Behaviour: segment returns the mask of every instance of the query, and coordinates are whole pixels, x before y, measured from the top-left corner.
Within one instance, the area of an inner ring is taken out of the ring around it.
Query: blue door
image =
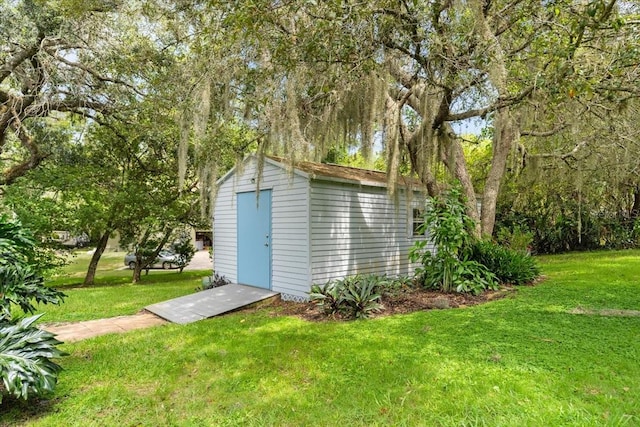
[[[237,257],[238,279],[239,283],[267,289],[271,289],[271,190],[261,190],[258,199],[255,192],[237,193],[237,238],[238,250]]]

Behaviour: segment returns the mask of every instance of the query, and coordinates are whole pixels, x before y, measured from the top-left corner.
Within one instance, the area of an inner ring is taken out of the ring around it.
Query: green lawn
[[[184,271],[180,273],[176,270],[150,270],[148,276],[143,272],[140,284],[132,284],[132,271],[124,267],[123,258],[125,254],[121,252],[106,253],[101,257],[94,287],[81,287],[91,256],[84,251],[74,253],[73,262],[46,282],[67,294],[64,304],[59,306],[40,306],[41,311],[45,313],[40,322],[47,323],[77,321],[134,314],[147,305],[192,293],[201,285],[201,278],[211,275],[211,271]]]
[[[554,426],[640,425],[640,318],[632,311],[620,312],[626,316],[571,314],[577,307],[595,312],[602,309],[640,310],[640,250],[566,255],[540,258],[547,280],[534,287],[524,287],[506,299],[468,308],[414,313],[365,321],[310,323],[296,318],[274,316],[273,309],[241,312],[185,326],[169,325],[118,335],[107,335],[62,347],[71,354],[60,361],[65,368],[55,393],[46,401],[21,405],[7,399],[0,410],[0,424],[39,426],[232,426],[371,425],[416,426]],[[96,306],[111,305],[117,293],[95,299]],[[111,287],[124,293],[132,290],[130,285]]]

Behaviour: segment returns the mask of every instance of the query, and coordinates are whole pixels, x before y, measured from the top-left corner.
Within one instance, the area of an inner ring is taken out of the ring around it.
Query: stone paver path
[[[167,323],[165,320],[151,313],[145,311],[135,315],[127,316],[121,316],[110,318],[79,322],[59,324],[45,325],[42,328],[56,335],[56,338],[64,342],[74,342],[93,337],[111,333],[121,333],[132,330],[146,328]]]

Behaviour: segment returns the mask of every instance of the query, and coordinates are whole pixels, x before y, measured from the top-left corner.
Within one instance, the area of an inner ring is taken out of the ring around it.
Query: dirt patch
[[[477,296],[468,294],[450,293],[445,293],[420,289],[407,288],[390,295],[384,295],[381,302],[385,308],[381,311],[371,317],[380,317],[398,314],[403,314],[420,311],[439,309],[461,308],[476,305],[506,297],[513,291],[513,287],[506,287],[496,291],[489,291]],[[325,321],[330,319],[316,308],[314,303],[302,303],[287,301],[276,301],[270,306],[274,308],[273,315],[283,315],[299,317],[309,321]],[[340,320],[340,316],[336,314],[335,319]]]
[[[594,315],[609,317],[640,317],[640,310],[610,309],[588,309],[581,307],[577,307],[573,309],[568,311],[569,314]]]

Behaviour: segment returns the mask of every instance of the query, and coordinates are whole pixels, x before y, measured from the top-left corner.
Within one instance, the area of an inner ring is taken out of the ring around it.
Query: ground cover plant
[[[384,290],[391,282],[381,277],[374,275],[356,275],[338,280],[330,281],[323,285],[313,285],[309,297],[310,301],[316,305],[326,316],[334,316],[339,315],[346,319],[357,318],[368,318],[374,313],[382,310],[384,307],[380,302]]]
[[[65,370],[55,393],[31,405],[9,400],[0,405],[0,424],[22,426],[95,425],[250,425],[422,425],[561,426],[636,425],[640,423],[640,317],[630,315],[640,310],[637,276],[640,266],[640,250],[563,255],[540,258],[545,281],[533,286],[518,287],[506,298],[462,309],[421,311],[354,322],[309,322],[287,313],[283,305],[249,310],[184,326],[171,324],[121,335],[108,335],[62,346],[71,354],[60,361]],[[620,309],[616,315],[607,314],[607,309]]]
[[[531,283],[539,277],[540,271],[535,259],[525,252],[513,250],[490,241],[476,241],[470,247],[469,258],[483,265],[494,274],[497,281],[508,284],[515,285],[521,285]]]

